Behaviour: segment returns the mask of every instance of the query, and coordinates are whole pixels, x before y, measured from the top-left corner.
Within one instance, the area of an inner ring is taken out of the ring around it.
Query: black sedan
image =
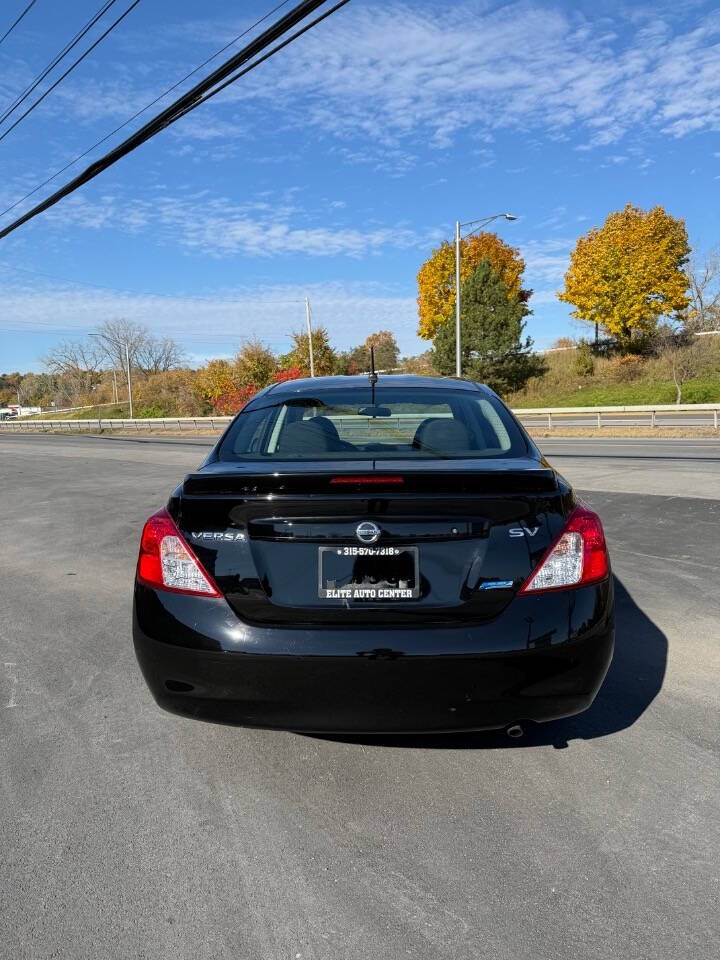
[[[567,482],[548,464],[512,414],[489,388],[467,381],[404,376],[299,379],[261,390],[238,414],[200,468],[188,476],[143,529],[135,588],[134,639],[139,664],[159,705],[182,715],[249,725],[321,732],[424,732],[509,727],[576,714],[590,706],[608,669],[614,645],[614,602],[609,560],[600,518],[577,500]]]

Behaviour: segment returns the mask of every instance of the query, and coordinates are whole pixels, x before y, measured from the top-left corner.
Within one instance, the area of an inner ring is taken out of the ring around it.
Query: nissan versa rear
[[[614,644],[614,603],[609,561],[601,523],[543,457],[510,412],[490,389],[467,381],[406,376],[299,379],[262,390],[238,414],[201,467],[187,477],[143,530],[135,586],[134,642],[141,669],[159,705],[180,714],[247,725],[343,733],[470,730],[550,720],[581,712],[591,704],[609,667]]]

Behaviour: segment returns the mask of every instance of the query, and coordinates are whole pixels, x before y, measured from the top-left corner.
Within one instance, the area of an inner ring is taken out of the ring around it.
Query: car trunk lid
[[[506,606],[560,530],[568,508],[554,471],[537,459],[496,459],[478,464],[477,460],[429,462],[408,467],[407,462],[351,463],[274,464],[271,474],[251,465],[210,464],[186,478],[176,508],[178,525],[238,615],[249,622],[309,625],[476,621],[495,616]],[[373,543],[364,544],[358,527],[369,522],[380,531]]]

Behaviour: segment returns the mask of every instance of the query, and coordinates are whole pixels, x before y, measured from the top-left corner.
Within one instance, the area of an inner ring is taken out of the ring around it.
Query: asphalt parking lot
[[[718,686],[720,675],[720,444],[710,441],[548,441],[541,445],[604,519],[617,580],[618,636],[616,657],[596,703],[585,715],[537,729],[518,742],[499,734],[347,740],[203,724],[164,714],[154,705],[136,666],[130,636],[131,588],[141,524],[203,455],[202,442],[135,442],[84,437],[2,436],[0,442],[3,523],[0,575],[0,958],[192,958],[196,960],[313,960],[595,958],[710,958],[720,942],[720,773]]]

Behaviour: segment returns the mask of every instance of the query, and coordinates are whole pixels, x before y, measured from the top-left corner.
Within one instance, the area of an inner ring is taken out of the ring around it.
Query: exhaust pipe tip
[[[517,723],[509,725],[506,729],[506,732],[509,738],[518,739],[524,737],[524,730],[521,724]]]

